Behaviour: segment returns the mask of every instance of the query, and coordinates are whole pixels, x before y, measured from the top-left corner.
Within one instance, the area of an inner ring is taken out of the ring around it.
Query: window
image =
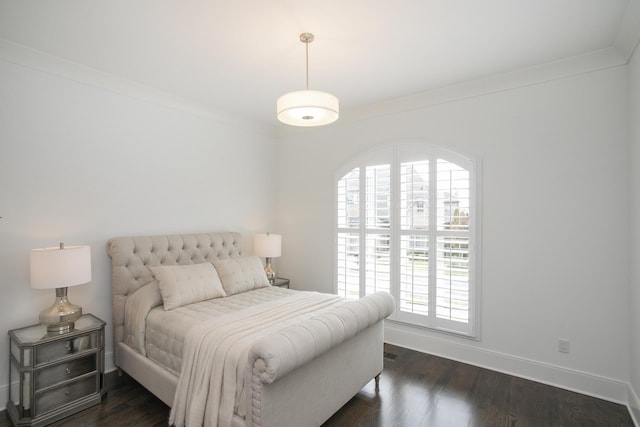
[[[401,322],[475,336],[476,296],[479,288],[477,262],[478,257],[477,226],[477,179],[474,161],[443,149],[423,144],[398,144],[364,154],[341,170],[336,177],[336,291],[339,295],[353,299],[381,290],[389,292],[396,298],[397,308],[391,319]]]

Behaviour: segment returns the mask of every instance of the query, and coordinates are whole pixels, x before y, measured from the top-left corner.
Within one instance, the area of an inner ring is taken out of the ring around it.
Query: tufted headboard
[[[112,289],[114,346],[124,339],[124,316],[127,297],[138,289],[150,283],[154,280],[149,266],[197,264],[215,260],[242,256],[240,233],[232,232],[210,233],[127,237],[116,238],[109,240],[107,251],[112,260]]]

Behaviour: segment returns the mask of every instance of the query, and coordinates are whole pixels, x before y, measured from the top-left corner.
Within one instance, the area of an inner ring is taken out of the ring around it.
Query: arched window
[[[442,148],[420,143],[404,143],[389,146],[362,154],[340,170],[336,177],[336,226],[335,287],[336,293],[347,298],[357,298],[381,290],[389,292],[396,298],[396,309],[392,320],[473,336],[477,334],[475,323],[479,291],[478,192],[479,185],[475,161]]]

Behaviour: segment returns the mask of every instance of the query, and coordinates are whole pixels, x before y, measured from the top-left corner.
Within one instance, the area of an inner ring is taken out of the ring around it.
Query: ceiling
[[[55,0],[0,0],[0,38],[42,52],[156,89],[217,111],[269,126],[283,126],[275,120],[275,101],[280,94],[305,88],[305,47],[298,39],[301,32],[315,33],[315,41],[309,46],[310,88],[330,92],[338,96],[343,111],[495,75],[601,53],[616,54],[624,64],[628,60],[640,37],[639,0],[347,0],[298,1],[286,0]]]

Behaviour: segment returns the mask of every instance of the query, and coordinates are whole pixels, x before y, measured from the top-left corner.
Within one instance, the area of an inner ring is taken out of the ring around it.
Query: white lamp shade
[[[317,126],[329,124],[337,120],[339,116],[339,102],[338,98],[331,94],[325,92],[312,90],[302,90],[287,93],[279,97],[277,101],[277,118],[282,122],[289,125],[298,126]]]
[[[275,234],[256,234],[254,240],[254,252],[256,256],[267,258],[281,257],[281,235]]]
[[[56,247],[37,249],[32,249],[30,257],[30,284],[33,289],[42,289],[59,288],[80,285],[91,281],[91,252],[89,246],[65,246],[63,249]]]

